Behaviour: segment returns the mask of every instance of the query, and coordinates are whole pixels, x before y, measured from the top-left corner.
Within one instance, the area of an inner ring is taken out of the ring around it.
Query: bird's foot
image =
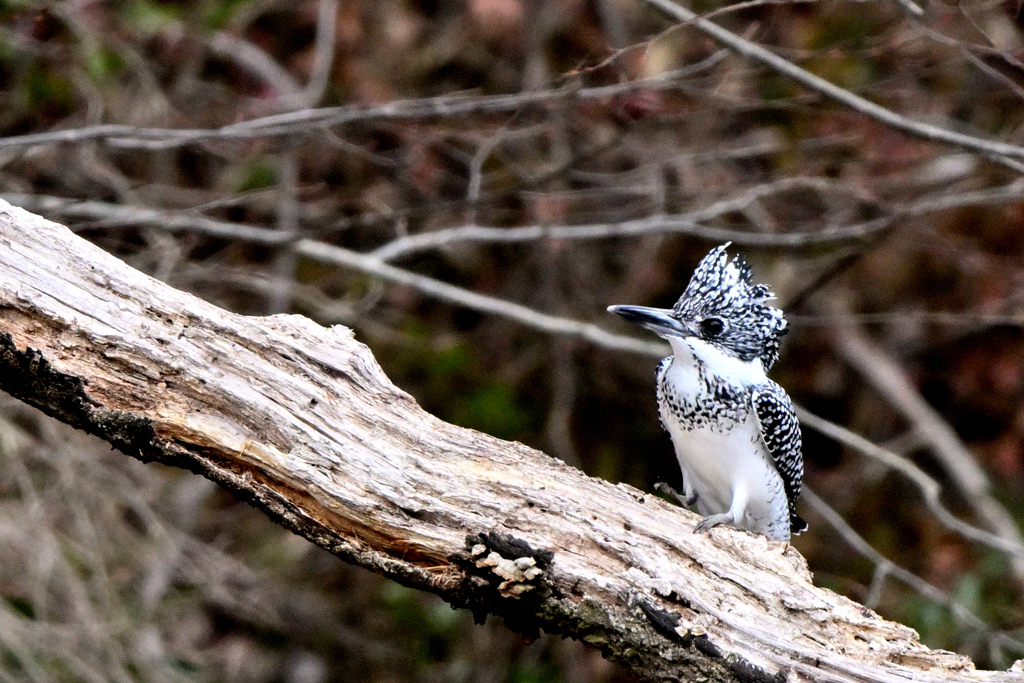
[[[696,492],[692,492],[688,497],[681,494],[665,482],[655,482],[654,489],[659,492],[663,493],[683,507],[688,508],[692,506],[697,501],[697,496]]]
[[[707,531],[714,527],[724,523],[733,523],[733,517],[731,513],[727,512],[709,516],[703,519],[695,526],[694,531],[696,533],[702,533]]]

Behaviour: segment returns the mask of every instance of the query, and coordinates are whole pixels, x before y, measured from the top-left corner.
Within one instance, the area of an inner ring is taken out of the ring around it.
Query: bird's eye
[[[699,326],[702,333],[705,337],[712,338],[716,337],[722,333],[725,328],[725,324],[722,319],[715,317],[709,317],[700,321]]]

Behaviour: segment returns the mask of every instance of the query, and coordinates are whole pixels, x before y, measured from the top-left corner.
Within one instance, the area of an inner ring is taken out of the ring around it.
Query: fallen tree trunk
[[[542,629],[582,639],[649,679],[724,681],[1020,681],[1019,673],[977,671],[967,658],[922,646],[911,629],[882,619],[859,604],[813,585],[803,558],[790,547],[727,528],[694,536],[694,515],[630,487],[591,478],[538,451],[439,421],[388,380],[367,349],[344,327],[324,328],[301,316],[247,317],[229,313],[140,273],[54,223],[0,201],[0,388],[66,422],[95,434],[131,456],[183,467],[213,479],[293,531],[346,560],[473,610],[480,617],[495,613],[526,634]]]

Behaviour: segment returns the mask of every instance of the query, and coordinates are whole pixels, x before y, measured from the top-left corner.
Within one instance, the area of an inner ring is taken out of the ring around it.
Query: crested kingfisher
[[[624,305],[609,306],[608,310],[659,335],[670,343],[672,355],[662,360],[657,371],[657,400],[661,423],[670,434],[683,476],[683,494],[676,497],[703,516],[694,531],[701,532],[724,523],[765,535],[772,540],[785,541],[808,526],[795,511],[795,501],[800,494],[803,472],[800,430],[792,402],[784,390],[765,375],[779,357],[779,339],[788,329],[781,310],[766,302],[773,298],[766,284],[752,284],[750,268],[740,255],[730,261],[724,244],[712,250],[700,262],[680,299],[672,309]]]

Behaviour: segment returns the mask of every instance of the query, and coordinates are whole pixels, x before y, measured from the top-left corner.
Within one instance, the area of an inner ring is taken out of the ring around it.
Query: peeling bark
[[[180,466],[209,477],[295,532],[344,559],[474,611],[479,619],[494,613],[523,633],[556,632],[581,639],[648,679],[736,682],[803,681],[1021,681],[1018,673],[977,671],[966,657],[924,647],[910,628],[881,619],[866,607],[813,585],[804,560],[792,547],[725,527],[693,535],[694,515],[633,488],[592,478],[536,450],[441,422],[388,380],[367,349],[343,326],[324,328],[301,316],[246,317],[227,312],[141,274],[58,225],[0,201],[0,388],[63,421],[100,436],[130,456]]]

